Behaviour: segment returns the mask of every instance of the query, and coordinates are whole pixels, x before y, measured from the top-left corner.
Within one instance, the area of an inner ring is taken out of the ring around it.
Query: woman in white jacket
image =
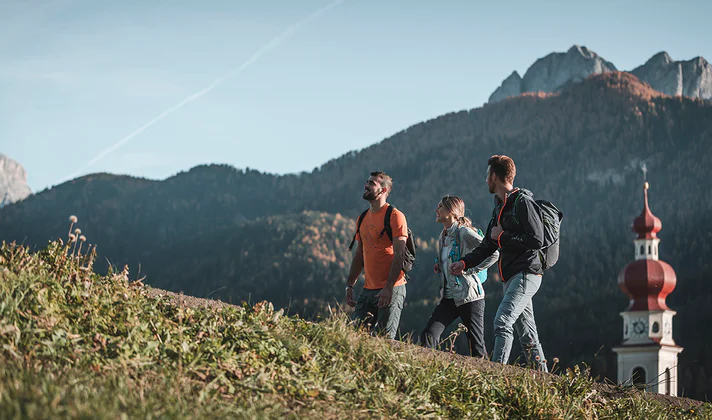
[[[482,240],[482,234],[473,229],[471,221],[464,216],[465,205],[462,199],[456,196],[445,196],[440,201],[436,210],[436,222],[443,223],[443,229],[438,241],[438,252],[434,269],[435,273],[440,275],[442,283],[441,300],[428,321],[421,337],[423,345],[430,348],[436,348],[440,341],[440,336],[447,327],[459,317],[467,329],[466,335],[469,343],[471,355],[477,357],[488,357],[484,339],[484,329],[485,295],[482,283],[486,278],[486,270],[497,261],[499,256],[497,252],[477,266],[464,272],[462,276],[453,276],[448,269],[449,265],[476,248]]]

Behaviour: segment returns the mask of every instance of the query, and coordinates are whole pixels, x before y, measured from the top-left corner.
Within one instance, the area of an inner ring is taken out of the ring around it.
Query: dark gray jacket
[[[498,267],[500,275],[503,281],[507,281],[517,273],[524,272],[535,274],[544,274],[538,251],[543,244],[544,228],[531,192],[525,189],[518,189],[507,195],[503,203],[496,195],[494,210],[482,243],[475,249],[461,259],[465,264],[466,269],[477,266],[499,249],[500,257]],[[496,241],[491,238],[491,229],[498,225],[498,220],[504,231]]]

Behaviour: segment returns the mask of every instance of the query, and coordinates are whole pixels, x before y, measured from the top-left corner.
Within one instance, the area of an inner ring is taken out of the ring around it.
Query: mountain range
[[[579,82],[591,75],[617,71],[615,65],[584,46],[573,45],[566,53],[552,53],[536,61],[522,77],[515,71],[503,81],[501,86],[493,92],[489,99],[491,103],[530,92],[554,92],[571,83]],[[652,57],[644,64],[630,71],[634,75],[654,89],[671,96],[681,95],[693,98],[712,99],[712,65],[700,56],[687,61],[675,61],[665,52],[660,52]]]
[[[447,114],[409,127],[377,144],[336,158],[307,174],[274,175],[222,165],[199,166],[162,181],[104,174],[86,175],[0,209],[0,239],[41,247],[50,239],[67,236],[67,216],[76,215],[84,235],[97,246],[103,267],[130,265],[133,279],[144,276],[149,284],[198,296],[209,296],[231,301],[267,299],[306,317],[318,316],[341,299],[351,255],[347,251],[357,216],[367,205],[361,198],[363,183],[371,170],[385,170],[395,179],[391,202],[405,213],[420,246],[401,325],[403,332],[420,332],[437,299],[439,281],[432,273],[435,240],[441,228],[434,220],[436,204],[444,194],[462,195],[476,224],[485,225],[491,215],[492,199],[484,184],[487,157],[500,152],[512,156],[518,166],[517,185],[533,190],[536,197],[552,200],[566,214],[562,231],[562,255],[558,265],[548,272],[535,301],[539,329],[548,357],[558,357],[565,366],[587,361],[595,374],[615,380],[615,359],[610,349],[622,339],[622,322],[619,315],[628,301],[617,285],[618,272],[634,258],[632,220],[642,209],[643,194],[641,164],[647,165],[651,209],[662,221],[660,256],[676,270],[679,284],[667,301],[677,311],[674,337],[685,349],[680,358],[681,394],[703,398],[712,387],[712,326],[698,320],[712,318],[712,287],[703,274],[710,270],[712,220],[704,216],[712,210],[712,197],[694,188],[708,179],[707,169],[712,163],[712,103],[699,99],[665,95],[629,73],[607,72],[565,85],[553,93],[528,93],[479,108]],[[486,326],[490,326],[502,292],[494,271],[485,286],[487,293]],[[486,338],[491,349],[493,331],[488,327]]]

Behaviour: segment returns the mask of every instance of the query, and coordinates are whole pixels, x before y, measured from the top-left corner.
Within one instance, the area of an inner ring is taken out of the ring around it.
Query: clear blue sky
[[[97,156],[157,116],[248,61],[253,54],[291,26],[330,4],[330,0],[171,1],[0,0],[0,150],[26,167],[30,186],[35,192],[76,174],[107,172],[161,179],[202,163],[224,163],[276,173],[309,171],[330,159],[377,142],[413,124],[450,112],[479,107],[514,69],[523,74],[535,60],[551,52],[568,50],[573,44],[585,45],[623,70],[630,70],[663,49],[678,61],[700,56],[712,60],[712,36],[709,29],[712,0],[666,1],[649,0],[621,1],[430,1],[346,0],[269,46],[241,72],[152,125],[97,161]]]

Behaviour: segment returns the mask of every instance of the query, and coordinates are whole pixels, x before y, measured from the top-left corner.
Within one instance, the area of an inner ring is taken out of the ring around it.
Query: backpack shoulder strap
[[[524,195],[520,191],[515,198],[514,202],[512,206],[512,214],[514,218],[516,223],[519,225],[519,221],[516,209],[521,197]]]
[[[393,239],[392,228],[390,221],[392,213],[394,208],[391,204],[387,206],[384,218],[384,227],[380,234],[381,238],[385,232],[386,233],[391,241],[392,243]]]
[[[349,251],[351,251],[354,245],[355,239],[356,239],[356,235],[360,232],[360,227],[363,220],[369,210],[370,209],[368,209],[361,213],[357,220],[357,226],[356,233],[355,233],[349,246]]]

